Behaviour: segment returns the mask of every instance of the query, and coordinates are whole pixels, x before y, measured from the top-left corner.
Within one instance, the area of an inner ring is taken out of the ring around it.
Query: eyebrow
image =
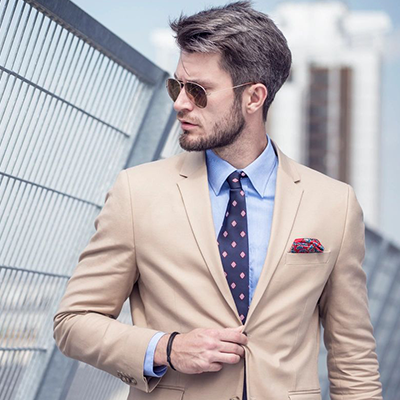
[[[211,87],[215,85],[211,82],[206,80],[198,79],[190,79],[189,82],[196,83],[202,86],[209,87]],[[174,78],[182,82],[182,80],[180,80],[177,76],[175,72],[174,74]]]

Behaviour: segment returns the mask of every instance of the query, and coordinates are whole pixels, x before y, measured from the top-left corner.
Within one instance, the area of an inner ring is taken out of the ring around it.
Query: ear
[[[250,114],[255,114],[258,110],[262,109],[264,103],[267,97],[268,93],[266,86],[261,83],[256,83],[247,88],[245,92],[245,105],[246,111]]]

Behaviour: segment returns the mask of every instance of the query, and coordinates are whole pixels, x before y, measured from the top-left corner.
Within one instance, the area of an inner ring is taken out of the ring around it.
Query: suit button
[[[137,381],[132,377],[128,376],[124,376],[122,380],[127,384],[132,385],[137,385]]]

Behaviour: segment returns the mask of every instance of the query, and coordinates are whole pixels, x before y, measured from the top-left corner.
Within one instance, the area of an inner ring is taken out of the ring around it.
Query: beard
[[[214,124],[209,134],[198,137],[192,137],[195,135],[188,131],[184,131],[179,138],[179,143],[182,149],[189,151],[202,151],[224,147],[232,144],[239,138],[245,127],[245,120],[241,108],[241,96],[235,96],[234,102],[228,114],[219,121]],[[182,113],[177,115],[183,117]]]

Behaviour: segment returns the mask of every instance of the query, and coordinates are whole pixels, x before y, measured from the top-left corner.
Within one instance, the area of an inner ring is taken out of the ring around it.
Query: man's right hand
[[[243,325],[236,328],[214,329],[196,329],[184,334],[180,334],[176,336],[173,342],[171,354],[171,361],[175,369],[180,372],[188,374],[197,374],[205,372],[216,372],[221,370],[224,364],[237,364],[245,354],[243,346],[247,344],[248,340],[245,334],[242,333]],[[166,348],[170,334],[163,336],[158,343],[156,349],[154,356],[154,366],[167,365]]]

